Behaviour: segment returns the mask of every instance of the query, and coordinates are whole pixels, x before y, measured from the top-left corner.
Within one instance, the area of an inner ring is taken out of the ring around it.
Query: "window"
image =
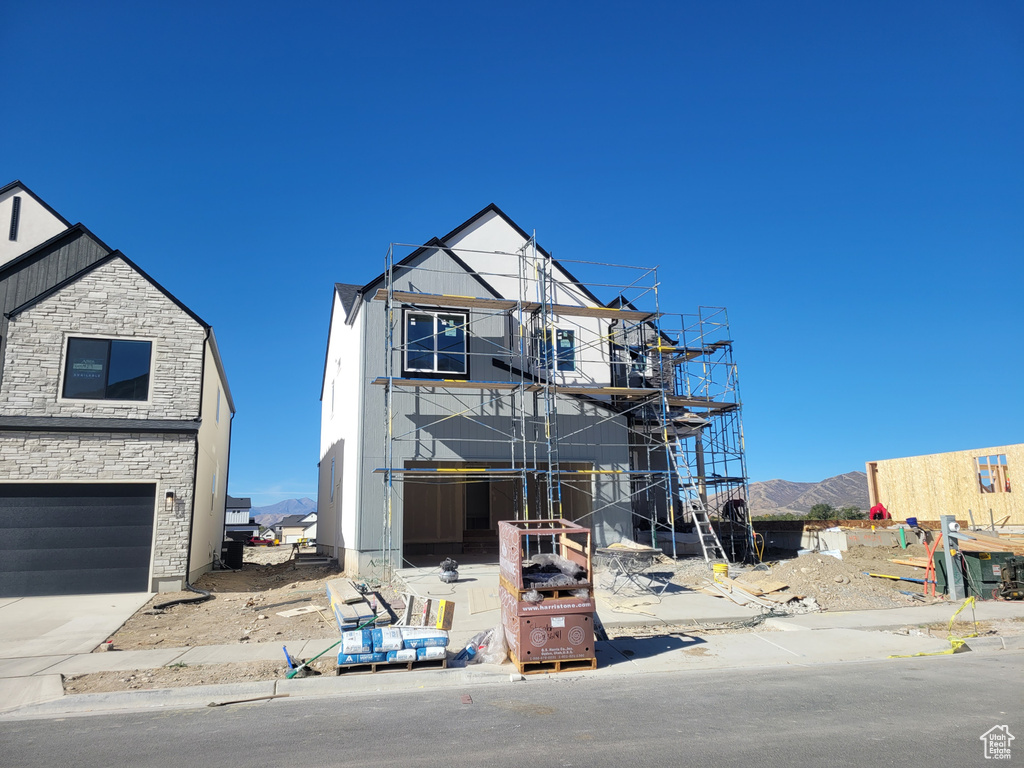
[[[555,345],[552,349],[552,328],[544,331],[536,331],[533,338],[534,348],[533,353],[537,360],[537,366],[551,370],[553,362],[557,364],[557,371],[576,371],[575,354],[575,332],[571,330],[554,329]]]
[[[462,313],[425,312],[418,311],[407,311],[405,325],[405,370],[418,372],[467,374],[466,357],[466,315]]]
[[[976,460],[980,492],[985,493],[1009,493],[1011,489],[1006,456],[1005,454],[978,457]]]
[[[68,342],[62,397],[76,399],[143,401],[148,400],[152,344],[148,341],[130,341],[71,337]]]
[[[330,481],[330,492],[329,496],[332,503],[334,499],[335,469],[335,459],[333,456],[331,460]]]

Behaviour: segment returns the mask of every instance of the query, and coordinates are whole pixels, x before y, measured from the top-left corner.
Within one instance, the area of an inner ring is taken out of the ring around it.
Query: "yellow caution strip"
[[[950,643],[951,648],[947,650],[935,652],[924,652],[906,655],[892,655],[887,658],[909,658],[942,655],[949,655],[966,650],[970,650],[966,644],[966,639],[969,638],[979,637],[976,617],[973,619],[975,627],[975,632],[971,634],[961,637],[954,635],[952,631],[954,622],[956,618],[968,605],[972,605],[972,613],[975,606],[976,597],[972,596],[965,600],[958,610],[954,613],[950,619],[947,631],[947,638]]]

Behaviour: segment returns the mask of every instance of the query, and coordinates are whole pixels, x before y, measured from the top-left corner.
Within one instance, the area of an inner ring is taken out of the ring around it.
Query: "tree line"
[[[821,503],[813,505],[807,514],[794,513],[754,516],[751,520],[762,521],[791,520],[860,520],[867,519],[867,513],[854,506],[847,506],[836,508],[829,504]]]

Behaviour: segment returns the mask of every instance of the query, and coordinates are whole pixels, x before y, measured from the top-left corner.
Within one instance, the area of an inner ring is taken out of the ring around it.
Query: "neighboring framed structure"
[[[910,517],[936,521],[941,514],[953,514],[960,518],[967,518],[969,510],[978,524],[988,524],[992,520],[1003,520],[1010,525],[1024,525],[1024,490],[1014,487],[1013,473],[1024,467],[1024,443],[944,453],[866,462],[870,504],[883,503],[896,521]]]

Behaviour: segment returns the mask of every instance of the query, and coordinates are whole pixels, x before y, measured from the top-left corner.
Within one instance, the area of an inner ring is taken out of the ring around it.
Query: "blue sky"
[[[1013,443],[1022,441],[1024,184],[1024,7],[1015,2],[797,3],[387,3],[51,3],[8,3],[0,29],[4,115],[0,132],[0,184],[18,177],[73,222],[80,221],[135,261],[215,327],[237,403],[229,492],[263,504],[315,492],[319,441],[319,391],[333,281],[363,283],[381,271],[388,242],[419,242],[446,232],[489,203],[496,203],[558,257],[658,265],[670,308],[685,313],[703,304],[728,306],[743,394],[750,478],[814,481],[863,467],[866,460]]]

